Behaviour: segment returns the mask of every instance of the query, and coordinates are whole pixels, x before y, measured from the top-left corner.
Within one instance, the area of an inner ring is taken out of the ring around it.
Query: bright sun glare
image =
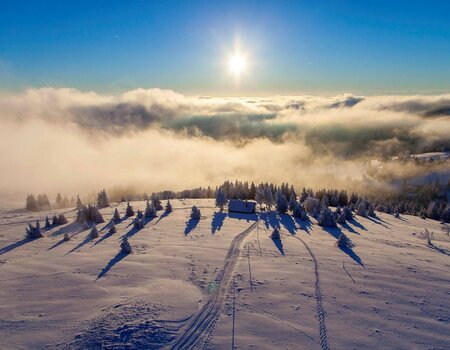
[[[230,72],[237,76],[239,76],[245,71],[247,64],[246,59],[242,55],[236,54],[230,58],[229,63],[228,62]]]

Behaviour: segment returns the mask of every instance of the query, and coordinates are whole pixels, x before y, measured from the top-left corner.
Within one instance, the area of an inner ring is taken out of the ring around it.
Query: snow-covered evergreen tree
[[[221,188],[217,191],[216,198],[216,207],[219,207],[221,211],[224,207],[227,203],[227,198],[225,193]]]
[[[200,209],[196,206],[194,205],[191,210],[191,214],[190,215],[191,219],[196,220],[200,220],[201,216],[201,214]]]
[[[328,208],[329,204],[329,202],[328,198],[326,194],[324,194],[321,201],[321,208]]]
[[[68,241],[70,240],[70,237],[68,233],[65,233],[63,237],[63,241],[67,242]]]
[[[273,190],[269,187],[271,186],[266,186],[264,190],[264,202],[265,202],[267,206],[269,211],[270,211],[275,202],[272,191]]]
[[[144,216],[144,215],[141,210],[138,209],[137,212],[136,216],[138,219],[142,219]]]
[[[298,202],[296,202],[293,207],[292,212],[294,217],[302,218],[303,210],[301,206]]]
[[[59,214],[58,219],[58,223],[59,225],[63,225],[68,223],[68,221],[64,215],[65,214]]]
[[[255,200],[261,208],[263,203],[264,203],[264,189],[262,187],[258,187],[256,190],[255,195]]]
[[[81,200],[79,196],[80,195],[77,195],[76,206],[77,209],[79,210],[83,208],[83,205]]]
[[[172,212],[173,208],[172,209],[172,205],[169,199],[166,204],[165,211],[167,213],[168,213]]]
[[[127,203],[126,211],[125,215],[128,217],[131,217],[135,215],[134,211],[131,205],[130,204],[129,200]]]
[[[351,248],[353,247],[353,245],[350,239],[343,233],[342,232],[338,239],[336,244],[337,244],[338,247],[342,249]]]
[[[121,252],[121,253],[126,254],[131,254],[132,252],[132,248],[129,242],[127,237],[125,235],[122,239],[121,246],[120,244]]]
[[[352,211],[349,206],[345,206],[342,210],[342,211],[345,215],[345,219],[348,221],[352,220],[353,219],[353,215]]]
[[[102,191],[98,193],[97,200],[97,207],[100,209],[104,208],[109,207],[109,202],[107,194],[104,188]]]
[[[54,215],[52,219],[52,225],[54,226],[58,226],[59,224],[59,217],[56,215]]]
[[[114,220],[111,220],[109,226],[109,231],[108,229],[109,234],[113,234],[117,232],[116,226],[115,225]]]
[[[284,194],[279,190],[278,190],[275,195],[275,199],[276,211],[277,209],[278,213],[283,214],[287,212],[288,208],[288,203],[286,198]]]
[[[322,208],[318,222],[319,225],[323,227],[334,227],[336,226],[336,222],[333,215],[332,211],[327,207],[322,207]]]
[[[340,211],[342,212],[339,215],[338,213],[337,219],[337,223],[342,225],[346,224],[346,215],[344,211]]]
[[[367,208],[367,215],[370,217],[376,217],[376,214],[374,210],[373,206],[370,202]]]
[[[293,212],[297,204],[298,204],[296,198],[295,193],[291,193],[289,200],[289,209],[292,213]]]
[[[118,211],[118,208],[115,208],[114,213],[112,218],[112,222],[113,221],[116,223],[120,223],[121,219]]]
[[[95,224],[93,224],[91,230],[89,234],[89,238],[92,239],[98,238],[99,236],[99,234]]]
[[[155,207],[154,206],[152,202],[148,201],[147,200],[145,212],[145,217],[152,218],[156,217],[157,216],[157,212]]]
[[[136,216],[133,221],[133,225],[135,229],[142,229],[144,226],[144,221],[143,217],[139,218],[140,217]]]
[[[35,239],[42,238],[43,236],[42,232],[41,232],[39,220],[36,220],[36,225],[34,226],[32,226],[29,222],[28,227],[27,229],[26,227],[26,237],[29,239]]]
[[[152,195],[152,201],[153,207],[154,207],[156,211],[164,209],[163,208],[161,204],[161,201],[157,195]]]
[[[366,203],[363,199],[359,199],[357,203],[356,204],[356,214],[363,217],[367,217],[367,208]]]
[[[38,211],[39,209],[37,202],[33,194],[29,194],[26,199],[26,209],[32,211]]]
[[[314,215],[312,214],[317,214],[317,212],[320,206],[319,200],[317,198],[311,197],[307,197],[304,202],[303,205],[305,209],[309,214]]]
[[[52,226],[51,224],[48,216],[46,216],[45,221],[45,228],[47,228],[47,229],[51,227]]]

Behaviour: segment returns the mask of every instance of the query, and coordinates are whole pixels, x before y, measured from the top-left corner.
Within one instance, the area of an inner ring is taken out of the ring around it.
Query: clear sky
[[[67,87],[104,92],[118,92],[140,87],[148,88],[155,87],[171,89],[187,94],[248,95],[349,92],[360,93],[437,93],[450,91],[450,1],[381,0],[375,1],[282,1],[45,1],[1,0],[0,5],[0,89],[5,91],[44,86]],[[238,40],[248,65],[238,81],[229,75],[227,62]]]

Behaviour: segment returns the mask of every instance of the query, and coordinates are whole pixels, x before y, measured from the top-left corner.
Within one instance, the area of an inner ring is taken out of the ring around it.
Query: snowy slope
[[[324,230],[313,220],[309,223],[298,221],[287,215],[229,215],[213,209],[213,200],[173,200],[174,212],[152,219],[142,230],[134,231],[129,218],[117,225],[118,233],[111,235],[99,224],[100,237],[93,241],[87,239],[89,231],[81,231],[80,225],[72,223],[76,211],[65,211],[70,223],[46,232],[44,238],[30,242],[23,239],[26,223],[44,217],[46,213],[33,214],[19,209],[8,200],[0,203],[0,349],[34,348],[80,349],[178,348],[230,349],[232,340],[233,308],[235,324],[235,345],[237,349],[340,349],[363,348],[408,349],[450,348],[450,239],[441,233],[439,222],[408,216],[398,218],[382,213],[378,219],[358,218],[344,227]],[[334,245],[341,230],[356,244],[352,251],[342,251]],[[135,253],[127,256],[118,253],[122,235],[128,236]],[[194,203],[201,208],[202,218],[198,223],[188,220],[190,208]],[[426,226],[435,233],[434,246],[428,246],[420,234]],[[282,242],[274,242],[269,236],[275,226],[281,228]],[[101,210],[106,221],[111,217],[114,207]],[[145,202],[133,202],[134,209],[144,209]],[[72,239],[65,243],[62,238],[67,231]],[[119,209],[123,216],[125,205],[120,204]]]

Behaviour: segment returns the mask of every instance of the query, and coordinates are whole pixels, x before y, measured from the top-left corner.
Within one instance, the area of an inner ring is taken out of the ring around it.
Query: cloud
[[[312,185],[347,183],[347,176],[358,178],[363,174],[366,160],[407,152],[414,153],[446,149],[450,146],[450,118],[449,114],[450,95],[430,96],[355,96],[348,94],[336,96],[278,96],[259,98],[243,98],[189,97],[168,90],[152,89],[137,89],[118,96],[100,94],[72,89],[41,88],[27,90],[21,93],[0,96],[0,155],[5,164],[0,173],[5,181],[0,190],[13,187],[22,190],[46,188],[68,188],[73,191],[118,185],[127,186],[131,184],[146,190],[215,184],[226,179],[238,178],[259,181],[287,181]]]

